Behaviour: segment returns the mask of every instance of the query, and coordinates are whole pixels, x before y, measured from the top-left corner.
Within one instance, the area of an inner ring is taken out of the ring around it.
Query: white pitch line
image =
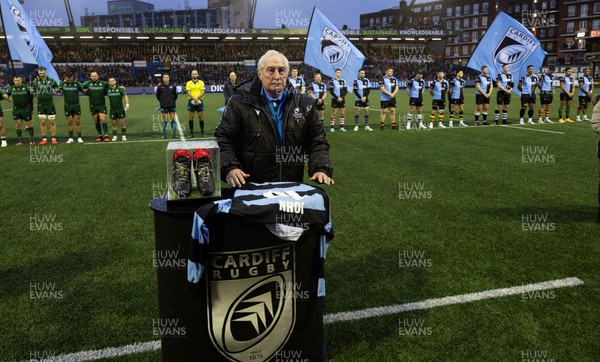
[[[107,143],[109,144],[120,144],[141,143],[162,142],[176,141],[179,139],[175,138],[175,139],[171,138],[169,139],[164,139],[148,140],[118,141],[113,141]],[[107,144],[104,142],[87,142],[83,144],[86,146],[93,145],[102,145]],[[204,138],[198,140],[214,140],[214,137],[206,137]],[[187,141],[193,141],[193,138],[192,140],[188,139]]]
[[[467,303],[486,299],[497,298],[529,292],[582,285],[584,284],[582,280],[573,277],[569,278],[548,281],[520,286],[511,287],[459,295],[433,299],[417,302],[366,309],[356,311],[336,313],[324,316],[324,324],[328,324],[345,321],[358,320],[368,318],[377,317],[409,311],[429,309],[436,307]]]
[[[119,141],[112,141],[107,144],[119,144],[140,143],[161,142],[166,142],[170,140],[170,139],[158,139],[156,140],[147,140]],[[104,142],[87,142],[83,144],[86,146],[93,145],[103,145],[106,143]],[[178,140],[176,139],[171,139],[172,140]]]
[[[468,303],[486,299],[497,298],[529,292],[583,285],[583,281],[575,277],[566,278],[525,285],[445,297],[410,303],[365,309],[356,311],[344,312],[325,315],[323,319],[324,324],[329,324],[346,321],[358,320],[417,310],[422,310],[451,305]],[[46,362],[65,361],[88,361],[106,358],[111,358],[138,353],[160,350],[161,346],[160,341],[152,341],[143,343],[136,343],[120,347],[114,347],[97,350],[85,351],[57,356],[42,360]]]
[[[114,357],[160,350],[161,346],[161,342],[158,340],[144,343],[136,343],[119,347],[113,347],[100,350],[84,351],[65,355],[55,356],[42,360],[45,362],[52,362],[57,361],[64,362],[89,361],[101,359],[116,358]]]
[[[523,127],[504,125],[500,126],[502,127],[511,128],[517,129],[534,131],[550,133],[556,134],[560,134],[564,135],[566,133],[562,132],[553,131],[537,129]]]
[[[180,136],[180,140],[183,142],[185,142],[186,141],[177,113],[175,113],[175,117],[174,119],[176,123],[177,128]]]

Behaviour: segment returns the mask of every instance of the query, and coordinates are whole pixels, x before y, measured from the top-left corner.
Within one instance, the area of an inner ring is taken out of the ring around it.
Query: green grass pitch
[[[336,185],[326,188],[331,198],[333,223],[336,234],[327,257],[327,314],[417,301],[571,277],[582,279],[584,285],[372,318],[324,326],[330,361],[523,361],[533,356],[560,361],[591,361],[600,358],[600,326],[599,227],[596,220],[598,180],[597,138],[588,122],[518,126],[519,99],[515,96],[509,112],[511,127],[478,127],[408,131],[378,130],[379,94],[371,94],[373,133],[362,130],[353,133],[353,96],[347,96],[347,133],[328,133]],[[84,145],[66,145],[66,120],[58,114],[60,144],[56,146],[14,147],[15,135],[10,103],[1,102],[10,145],[0,150],[2,200],[0,230],[0,361],[19,361],[42,355],[49,356],[157,340],[152,332],[152,320],[158,318],[156,271],[153,266],[154,235],[149,201],[166,189],[165,141],[160,140],[160,123],[155,96],[131,96],[128,117],[128,141],[94,145],[95,131],[87,109],[87,98],[82,98]],[[207,128],[211,134],[221,117],[216,110],[224,104],[222,94],[210,94],[205,97]],[[117,361],[160,361],[160,351],[119,357]],[[474,94],[466,91],[465,120],[473,125]],[[179,119],[188,127],[184,96],[178,100]],[[405,92],[399,92],[398,112],[405,115],[408,103]],[[553,104],[552,119],[557,120],[558,100]],[[424,95],[427,120],[431,97]],[[34,120],[36,138],[39,142],[39,120]],[[62,109],[62,99],[56,98],[57,111]],[[35,291],[50,293],[46,299]]]

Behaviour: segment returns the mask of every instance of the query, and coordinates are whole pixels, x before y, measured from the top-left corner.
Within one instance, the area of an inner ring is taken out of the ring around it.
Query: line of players
[[[16,125],[17,142],[16,146],[24,145],[22,125],[25,122],[25,129],[29,136],[29,145],[35,145],[32,117],[34,96],[38,98],[37,108],[41,129],[41,138],[40,145],[45,145],[49,143],[47,133],[47,123],[50,122],[51,142],[54,145],[58,144],[57,134],[56,111],[53,99],[54,95],[60,93],[64,96],[64,112],[68,125],[68,139],[66,143],[70,144],[75,142],[75,131],[77,135],[77,143],[83,143],[81,127],[81,109],[79,95],[80,91],[89,97],[89,107],[98,135],[96,142],[110,142],[106,118],[107,112],[105,97],[108,96],[110,107],[110,117],[112,125],[113,141],[117,141],[117,122],[121,123],[122,141],[127,141],[126,132],[126,118],[125,113],[129,108],[129,100],[123,87],[117,86],[116,79],[111,77],[106,81],[100,80],[97,72],[91,72],[89,80],[83,83],[75,81],[72,74],[64,74],[64,80],[59,84],[54,79],[47,76],[45,67],[38,67],[38,75],[30,86],[25,85],[20,75],[13,76],[13,85],[8,87],[1,95],[3,99],[13,103],[12,115]],[[1,147],[7,147],[6,134],[2,112],[0,108],[0,131]]]
[[[458,126],[468,127],[464,120],[464,90],[466,82],[463,78],[463,71],[459,70],[450,81],[446,80],[444,71],[437,72],[437,78],[429,83],[429,92],[432,96],[432,105],[428,127],[423,124],[423,92],[425,85],[422,72],[417,72],[413,78],[407,82],[407,90],[409,94],[409,105],[406,117],[406,128],[411,129],[415,110],[417,127],[422,128],[433,128],[436,117],[439,128],[447,128],[443,123],[447,94],[449,105],[449,127],[453,127],[455,118],[458,117]],[[539,76],[534,74],[534,67],[530,65],[527,69],[527,74],[520,78],[516,88],[521,92],[520,124],[534,124],[533,118],[536,99],[536,89],[539,89],[541,106],[538,113],[538,123],[553,123],[550,117],[553,95],[554,67],[550,67],[547,71]],[[339,111],[339,131],[345,132],[345,100],[348,90],[346,81],[341,77],[341,69],[336,69],[334,78],[326,86],[322,81],[320,72],[314,75],[314,80],[308,87],[308,95],[314,99],[321,122],[325,121],[324,115],[325,103],[328,93],[331,97],[330,132],[335,132],[335,121]],[[476,93],[475,97],[476,109],[474,113],[474,122],[476,126],[489,124],[487,117],[494,86],[487,66],[483,66],[475,84]],[[501,73],[497,76],[495,82],[497,87],[496,108],[494,112],[494,124],[508,124],[508,108],[514,88],[514,81],[507,64],[503,64]],[[392,129],[397,129],[395,116],[396,106],[395,97],[399,90],[399,80],[393,76],[394,68],[386,68],[386,74],[380,82],[381,101],[380,130],[385,129],[386,115],[390,113]],[[365,78],[365,72],[362,68],[352,86],[355,97],[354,131],[358,131],[360,114],[363,113],[365,130],[370,131],[374,130],[369,126],[369,80]],[[573,122],[570,117],[570,110],[575,91],[575,81],[572,76],[572,68],[566,68],[564,77],[560,77],[560,107],[558,113],[560,123]],[[594,87],[590,69],[586,68],[583,75],[578,79],[579,89],[579,103],[576,121],[588,121],[587,113]],[[298,68],[292,68],[289,80],[292,86],[302,93],[306,92],[306,83],[298,74]],[[529,117],[525,123],[526,112]]]
[[[83,144],[81,125],[81,110],[79,94],[83,93],[89,97],[89,109],[97,131],[96,142],[112,142],[108,132],[106,96],[109,100],[110,110],[108,114],[111,119],[113,142],[118,140],[117,123],[120,123],[122,141],[127,141],[126,113],[129,109],[129,100],[124,87],[117,85],[116,79],[112,77],[105,81],[99,79],[99,74],[95,71],[90,72],[90,80],[83,83],[74,80],[72,74],[65,74],[63,81],[59,84],[52,78],[48,77],[44,67],[38,67],[38,75],[30,86],[25,85],[22,78],[17,75],[13,77],[13,85],[0,92],[1,98],[13,103],[13,116],[16,126],[17,141],[16,146],[24,145],[22,125],[25,122],[25,129],[29,137],[29,145],[35,145],[32,116],[34,97],[38,98],[37,108],[41,131],[40,145],[48,145],[47,124],[49,120],[51,136],[50,142],[54,145],[58,144],[56,114],[53,96],[60,93],[64,96],[64,111],[68,126],[68,144],[75,143],[75,131],[77,134],[77,142]],[[198,71],[194,69],[191,73],[192,78],[187,84],[190,137],[193,137],[194,116],[197,112],[202,136],[205,135],[203,114],[204,106],[202,98],[205,90],[204,82],[199,79]],[[163,93],[157,92],[157,97],[161,103],[161,109],[163,124],[163,138],[166,138],[167,115],[171,117],[171,127],[174,138],[176,133],[174,117],[176,111],[175,104],[177,97],[174,84],[169,84],[169,76],[166,74],[158,90],[167,89]],[[7,147],[6,132],[2,110],[0,107],[0,135],[1,147]],[[171,98],[167,93],[172,94]],[[172,103],[167,100],[172,99]]]

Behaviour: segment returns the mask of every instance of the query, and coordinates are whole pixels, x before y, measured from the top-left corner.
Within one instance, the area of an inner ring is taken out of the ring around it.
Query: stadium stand
[[[277,49],[287,55],[308,82],[312,81],[315,69],[302,63],[304,55],[304,42],[297,42],[285,44],[277,43],[257,43],[250,48],[245,44],[232,43],[225,45],[213,43],[153,43],[145,44],[122,42],[109,44],[96,42],[85,43],[59,42],[49,42],[48,45],[53,52],[53,62],[60,76],[68,70],[74,73],[77,80],[83,81],[88,79],[91,70],[96,70],[104,77],[115,76],[122,85],[136,87],[154,86],[159,79],[153,75],[157,73],[170,72],[172,81],[178,84],[185,84],[192,69],[198,69],[206,85],[215,85],[224,84],[230,71],[236,71],[239,82],[253,77],[254,71],[243,67],[243,60],[256,60],[269,49]],[[398,79],[409,80],[417,70],[422,70],[426,79],[432,78],[438,70],[443,70],[450,75],[456,71],[457,66],[434,59],[430,63],[414,62],[399,62],[397,46],[384,47],[367,44],[356,44],[366,57],[365,67],[367,76],[371,81],[376,82],[383,77],[386,68],[392,66]],[[34,68],[27,67],[15,70],[27,79],[34,77]],[[0,49],[0,63],[8,64],[7,49],[4,44]],[[5,86],[12,76],[12,69],[3,69],[1,76]],[[465,70],[465,79],[473,79],[478,72]],[[147,61],[147,68],[133,66],[133,61]],[[342,75],[348,80],[354,79],[355,75]],[[172,62],[164,62],[169,57],[177,60]],[[167,63],[172,63],[171,67],[166,67]],[[324,81],[330,80],[325,76]]]

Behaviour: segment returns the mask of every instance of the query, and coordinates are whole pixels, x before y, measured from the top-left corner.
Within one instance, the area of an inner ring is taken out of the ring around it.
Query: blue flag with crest
[[[52,57],[52,53],[37,30],[33,22],[18,0],[0,0],[0,5],[2,10],[1,14],[6,34],[6,38],[11,58],[27,64],[35,64],[47,68],[47,75],[60,83],[60,80],[56,71],[51,63]]]
[[[468,62],[466,66],[479,71],[483,65],[488,66],[489,74],[494,80],[502,70],[502,65],[507,64],[516,84],[521,77],[527,73],[526,69],[528,65],[533,65],[535,71],[539,70],[542,65],[547,53],[541,48],[541,44],[532,33],[514,18],[501,11],[500,11],[480,41]],[[520,94],[516,88],[513,89],[516,94]]]
[[[318,69],[322,73],[332,78],[335,78],[335,69],[339,68],[342,72],[342,77],[346,76],[352,79],[356,78],[364,63],[365,57],[315,6],[312,15],[307,37],[305,52],[304,63]]]

